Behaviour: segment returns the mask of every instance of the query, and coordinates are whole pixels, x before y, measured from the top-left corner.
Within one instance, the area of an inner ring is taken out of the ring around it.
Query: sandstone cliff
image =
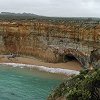
[[[67,55],[71,55],[75,57],[82,65],[83,66],[87,66],[88,63],[90,59],[89,59],[91,52],[92,51],[100,48],[100,26],[99,22],[94,21],[90,20],[81,21],[77,20],[67,21],[63,20],[59,21],[45,20],[34,19],[36,20],[9,20],[11,21],[5,20],[1,20],[0,23],[0,53],[15,53],[19,54],[28,55],[34,56],[43,59],[44,61],[53,62],[64,62],[66,54]]]

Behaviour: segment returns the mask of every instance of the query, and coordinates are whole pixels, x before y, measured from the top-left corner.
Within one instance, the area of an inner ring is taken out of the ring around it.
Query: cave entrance
[[[69,54],[65,55],[64,56],[63,61],[66,62],[72,61],[76,61],[79,62],[73,55]]]
[[[63,57],[63,63],[65,63],[65,66],[68,67],[69,67],[69,70],[71,68],[75,70],[81,70],[82,66],[81,62],[78,58],[77,60],[77,57],[71,54],[65,54]]]

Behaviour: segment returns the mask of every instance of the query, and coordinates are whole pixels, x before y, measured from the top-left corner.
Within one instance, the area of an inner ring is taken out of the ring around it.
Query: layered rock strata
[[[74,21],[66,22],[66,23],[62,21],[63,22],[56,22],[56,23],[49,20],[31,20],[27,21],[23,20],[17,21],[18,20],[6,21],[2,21],[1,19],[0,24],[0,53],[14,53],[18,54],[35,56],[36,57],[45,60],[43,61],[54,62],[65,62],[66,60],[66,56],[72,56],[76,58],[81,64],[82,66],[87,67],[90,61],[90,59],[91,51],[100,49],[100,24],[96,22],[91,21],[85,22],[72,22]],[[100,57],[99,55],[99,59],[100,61]]]

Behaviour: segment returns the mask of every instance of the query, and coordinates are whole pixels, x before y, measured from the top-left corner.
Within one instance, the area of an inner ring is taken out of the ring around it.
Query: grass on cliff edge
[[[53,92],[53,93],[49,95],[48,100],[62,100],[58,98],[62,97],[66,98],[63,100],[100,100],[100,68],[98,69],[94,69],[90,71],[91,70],[85,70],[81,71],[79,75],[75,76],[73,76],[68,79],[57,87]]]

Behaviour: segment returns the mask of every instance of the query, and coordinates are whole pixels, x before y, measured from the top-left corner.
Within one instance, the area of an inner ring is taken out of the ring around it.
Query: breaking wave
[[[26,68],[24,67],[31,68],[35,68],[41,71],[43,71],[53,73],[61,73],[67,75],[77,74],[75,75],[79,74],[79,71],[66,69],[58,68],[54,68],[42,66],[33,65],[27,64],[13,63],[0,63],[0,65],[9,65],[15,67]]]

